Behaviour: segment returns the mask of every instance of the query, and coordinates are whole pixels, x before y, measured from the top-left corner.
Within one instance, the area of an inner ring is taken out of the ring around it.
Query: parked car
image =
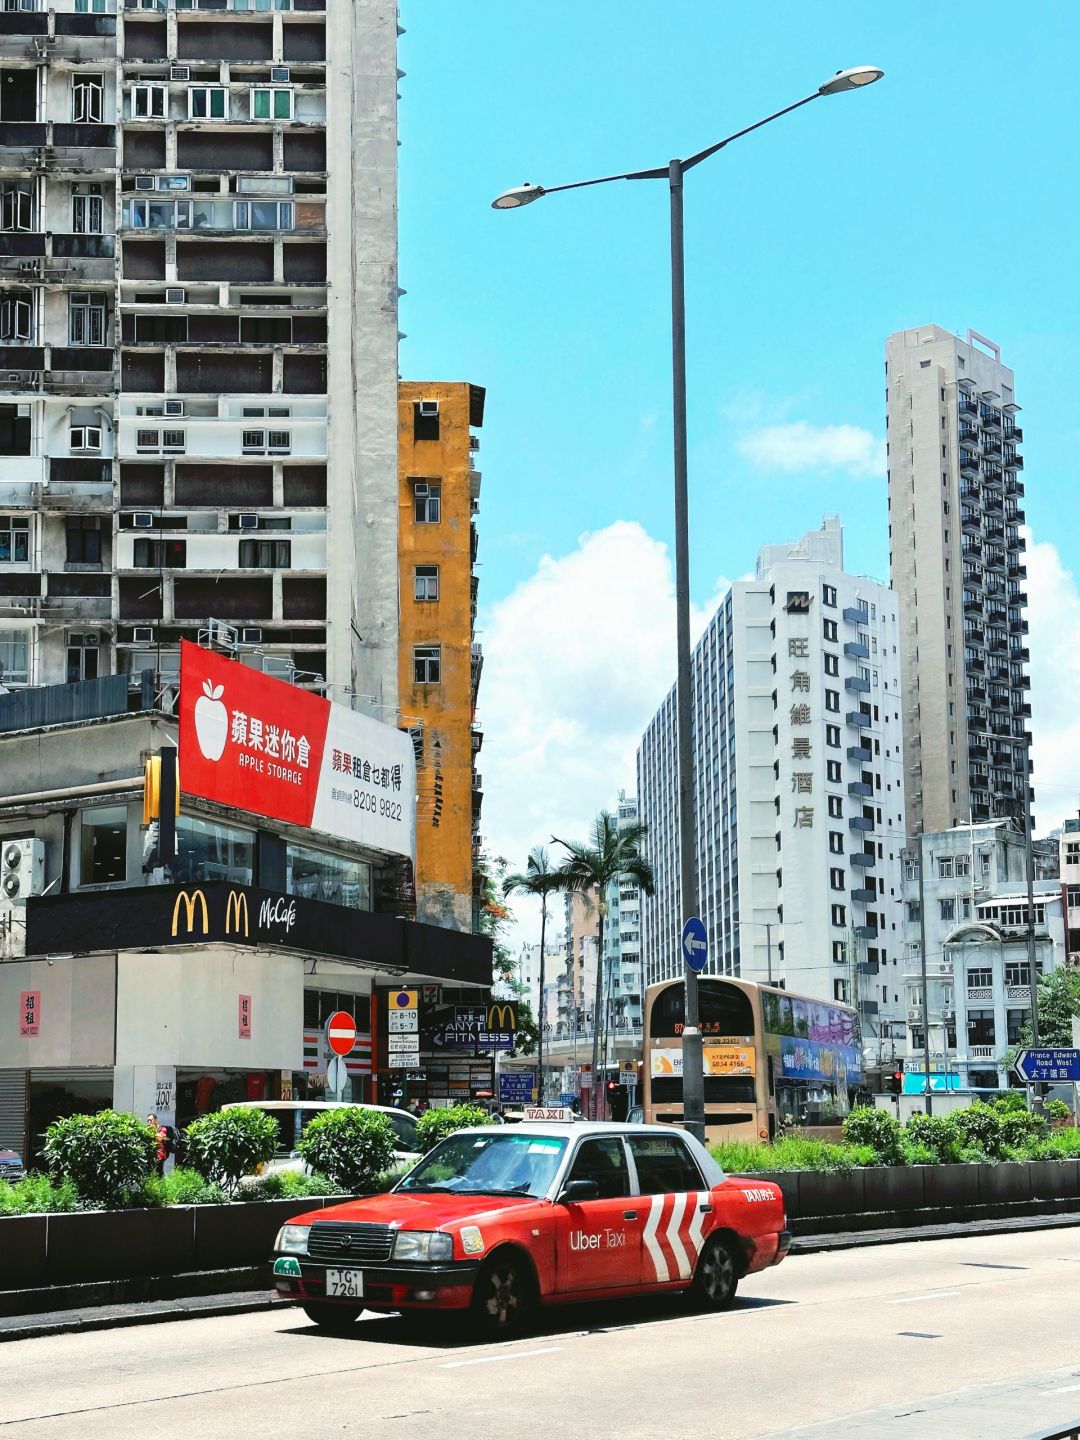
[[[25,1174],[25,1167],[22,1159],[18,1153],[12,1149],[0,1148],[0,1181],[13,1182],[22,1178]]]
[[[296,1215],[278,1234],[273,1261],[274,1284],[282,1297],[299,1303],[312,1321],[330,1331],[348,1329],[364,1309],[380,1312],[470,1314],[492,1336],[515,1333],[538,1305],[667,1291],[687,1291],[700,1307],[721,1311],[732,1303],[741,1277],[781,1262],[790,1246],[782,1192],[770,1181],[729,1177],[695,1137],[672,1127],[585,1122],[524,1124],[461,1130],[443,1139],[388,1193]]]
[[[400,1172],[412,1166],[421,1157],[416,1138],[416,1118],[409,1112],[390,1107],[344,1101],[297,1101],[263,1100],[229,1103],[221,1108],[225,1110],[236,1108],[254,1108],[273,1116],[279,1124],[279,1143],[273,1159],[261,1168],[259,1176],[290,1172],[310,1174],[311,1170],[299,1153],[297,1145],[301,1135],[311,1120],[334,1109],[357,1109],[380,1113],[388,1119],[395,1133],[396,1170]]]

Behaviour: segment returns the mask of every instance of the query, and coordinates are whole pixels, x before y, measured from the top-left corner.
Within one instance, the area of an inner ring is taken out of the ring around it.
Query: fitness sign
[[[179,769],[181,792],[392,853],[413,856],[415,829],[415,761],[411,740],[403,732],[193,644],[181,642]]]

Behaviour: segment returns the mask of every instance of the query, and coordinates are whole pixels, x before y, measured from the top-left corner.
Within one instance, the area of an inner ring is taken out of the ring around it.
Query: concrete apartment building
[[[613,1032],[617,1038],[639,1045],[643,1018],[643,998],[641,942],[641,895],[637,886],[626,877],[621,877],[607,886],[604,947],[605,951],[604,963]],[[638,821],[638,804],[636,798],[620,791],[615,812],[618,826],[622,829]]]
[[[478,929],[476,866],[480,847],[479,826],[483,793],[476,762],[483,736],[475,714],[484,653],[474,634],[479,582],[476,571],[481,474],[475,462],[484,415],[485,390],[466,383],[405,382],[400,387],[398,451],[398,532],[400,611],[399,700],[402,722],[413,734],[419,782],[416,870],[417,916],[430,923],[461,930]]]
[[[397,521],[396,8],[389,0],[53,0],[22,0],[0,12],[0,657],[7,686],[39,685],[152,668],[166,685],[175,675],[180,638],[197,640],[215,619],[230,626],[248,664],[384,716],[398,705]]]
[[[1018,1043],[1031,1010],[1031,979],[1027,943],[1028,917],[1025,842],[1008,820],[978,823],[924,834],[904,859],[904,965],[910,1038],[905,1069],[904,1092],[922,1094],[925,1089],[926,1046],[920,955],[920,856],[925,929],[931,1088],[936,1089],[1000,1089],[1011,1084],[1004,1057],[1009,1046]],[[1054,876],[1045,877],[1037,865],[1034,891],[1036,972],[1043,975],[1066,961],[1066,933],[1061,882]]]
[[[1023,466],[1013,372],[1002,364],[998,347],[970,330],[965,341],[933,325],[892,334],[885,343],[891,576],[899,607],[907,816],[911,835],[945,830],[970,819],[979,822],[1006,815],[1026,824],[1030,709],[1024,552]]]
[[[869,1067],[894,1055],[904,1036],[900,854],[905,833],[902,775],[897,606],[888,586],[844,571],[842,533],[836,518],[792,544],[765,546],[759,554],[755,579],[733,583],[694,649],[695,810],[698,905],[710,938],[708,973],[778,980],[794,991],[859,1007]],[[649,827],[643,848],[655,871],[656,895],[641,898],[645,983],[681,976],[675,696],[672,688],[647,728],[637,754],[639,816]]]

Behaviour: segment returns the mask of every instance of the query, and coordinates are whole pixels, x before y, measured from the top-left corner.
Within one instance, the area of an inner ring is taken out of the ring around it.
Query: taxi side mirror
[[[558,1198],[558,1203],[569,1204],[592,1200],[599,1198],[599,1183],[592,1179],[579,1178],[570,1180],[565,1184]]]

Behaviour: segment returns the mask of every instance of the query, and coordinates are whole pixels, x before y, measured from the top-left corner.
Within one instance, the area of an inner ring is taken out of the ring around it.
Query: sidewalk
[[[97,1330],[255,1312],[285,1305],[268,1286],[264,1288],[219,1294],[121,1304],[86,1306],[74,1309],[0,1317],[0,1342]],[[826,1251],[963,1237],[1080,1226],[1080,1213],[1072,1213],[868,1231],[841,1232],[795,1238],[790,1255],[809,1255]]]

